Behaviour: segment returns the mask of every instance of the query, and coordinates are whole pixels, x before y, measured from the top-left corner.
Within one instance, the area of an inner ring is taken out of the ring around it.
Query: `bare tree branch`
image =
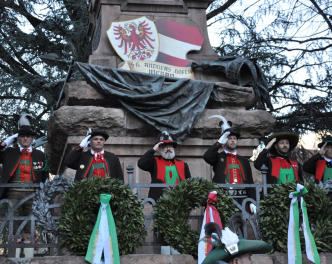
[[[317,3],[316,1],[312,0],[309,1],[314,5],[318,12],[323,18],[327,24],[331,32],[332,32],[332,24],[330,20],[320,7]]]
[[[227,9],[238,0],[228,0],[226,3],[219,7],[213,10],[206,15],[206,19],[208,20],[223,12]]]

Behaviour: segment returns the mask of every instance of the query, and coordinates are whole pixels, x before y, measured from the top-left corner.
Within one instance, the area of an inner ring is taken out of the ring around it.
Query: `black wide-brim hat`
[[[171,140],[162,140],[164,141],[160,141],[157,143],[161,142],[162,144],[160,145],[167,144],[173,145],[173,147],[177,147],[177,143],[175,141]]]
[[[299,136],[297,134],[287,131],[280,131],[274,133],[266,139],[265,144],[268,144],[272,139],[276,138],[276,140],[275,144],[279,141],[283,139],[288,139],[290,144],[290,147],[289,152],[293,150],[297,145],[299,140]]]
[[[155,144],[159,143],[166,144],[174,145],[172,146],[175,147],[177,146],[177,144],[172,138],[169,134],[168,132],[164,131],[158,136],[158,142]]]
[[[28,136],[26,135],[32,136],[36,136],[36,132],[32,130],[34,129],[31,128],[31,126],[23,126],[19,128],[18,131],[18,136]]]
[[[217,262],[218,260],[229,261],[237,257],[239,257],[243,255],[248,253],[253,254],[262,254],[270,252],[272,250],[272,246],[269,244],[261,240],[251,240],[239,239],[238,246],[238,252],[232,255],[225,248],[219,247],[212,249],[204,260],[202,264],[213,264]]]
[[[93,129],[90,135],[91,135],[91,138],[95,136],[102,136],[105,140],[106,141],[109,137],[109,135],[104,131],[97,129]]]
[[[238,139],[240,138],[240,134],[239,129],[238,129],[234,127],[232,127],[233,123],[231,121],[227,121],[229,126],[231,127],[228,129],[227,129],[230,133],[229,137],[230,136],[232,136],[232,135],[237,137]],[[220,121],[219,124],[220,128],[222,126],[223,122],[224,121]]]
[[[328,144],[326,145],[332,145],[332,136],[327,136],[323,138],[322,142],[318,144],[319,149],[320,148],[326,143]]]
[[[236,136],[238,140],[240,137],[240,133],[238,129],[234,128],[230,128],[229,131],[230,132],[229,136]]]

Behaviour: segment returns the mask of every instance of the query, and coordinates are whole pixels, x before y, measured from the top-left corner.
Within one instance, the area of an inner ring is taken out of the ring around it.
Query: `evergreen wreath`
[[[188,219],[191,212],[198,207],[206,207],[208,194],[212,191],[217,191],[218,194],[216,203],[214,204],[220,215],[223,226],[229,225],[229,219],[237,210],[231,197],[221,188],[217,185],[201,178],[192,178],[181,182],[173,188],[166,191],[162,197],[160,197],[154,209],[155,219],[154,227],[161,236],[164,241],[183,254],[189,254],[196,258],[197,258],[197,247],[199,239],[199,232],[191,228],[188,224]]]
[[[260,205],[260,214],[259,227],[264,240],[272,244],[275,251],[287,252],[287,239],[289,219],[289,211],[291,199],[289,197],[290,192],[296,191],[296,183],[287,183],[289,184],[275,185],[269,189],[268,193]],[[328,197],[326,192],[312,182],[304,185],[308,191],[303,197],[307,205],[308,216],[311,229],[317,248],[319,252],[332,252],[332,203]],[[303,232],[300,231],[301,244],[303,253],[305,246]],[[302,213],[300,209],[300,225],[302,222]]]
[[[133,252],[135,248],[141,245],[145,230],[143,208],[136,195],[132,193],[131,189],[118,179],[102,178],[91,178],[74,184],[70,191],[65,194],[62,209],[62,214],[59,220],[59,230],[63,246],[73,253],[80,255],[84,255],[87,249],[92,231],[96,221],[100,205],[100,199],[99,194],[104,193],[113,195],[110,202],[112,212],[116,226],[120,255],[124,255]]]

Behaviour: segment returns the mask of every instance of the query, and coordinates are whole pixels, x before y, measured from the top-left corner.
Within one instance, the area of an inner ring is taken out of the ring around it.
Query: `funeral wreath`
[[[92,178],[94,179],[84,180],[78,183],[74,184],[70,191],[65,194],[64,199],[64,203],[62,207],[62,214],[59,220],[59,229],[63,246],[73,253],[80,255],[84,255],[87,249],[92,231],[96,221],[100,204],[99,195],[102,193],[111,194],[110,204],[115,223],[118,236],[119,250],[121,255],[127,254],[133,252],[136,247],[140,246],[145,232],[143,209],[141,204],[136,195],[132,193],[131,189],[125,185],[118,179],[100,178]]]
[[[291,199],[289,197],[290,192],[296,190],[296,183],[287,183],[289,184],[275,185],[269,189],[268,194],[261,202],[259,224],[261,233],[264,240],[272,244],[275,251],[287,252],[287,240],[289,217],[289,212]],[[332,204],[325,191],[313,183],[309,183],[304,185],[308,192],[307,194],[303,195],[303,199],[305,200],[307,209],[309,222],[312,234],[319,252],[332,252]],[[303,252],[305,246],[303,234],[303,231],[300,231],[300,237]],[[302,223],[302,215],[299,222]]]
[[[162,197],[158,201],[154,209],[155,219],[155,228],[163,240],[181,253],[185,254],[189,254],[197,258],[197,247],[199,239],[199,231],[193,230],[188,223],[189,216],[192,211],[200,207],[205,209],[209,192],[217,190],[218,196],[216,203],[214,204],[220,215],[222,223],[225,226],[229,225],[229,219],[237,210],[233,203],[232,198],[225,193],[219,186],[201,178],[192,178],[184,181],[177,185],[173,188],[166,191]]]

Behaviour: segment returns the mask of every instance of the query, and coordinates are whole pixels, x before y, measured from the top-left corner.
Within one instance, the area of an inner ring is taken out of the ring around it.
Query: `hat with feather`
[[[235,258],[243,255],[248,253],[255,254],[261,254],[270,252],[272,249],[271,245],[261,240],[249,240],[238,238],[238,236],[227,227],[221,231],[221,237],[220,241],[216,241],[214,246],[204,260],[202,264],[211,264],[218,263],[218,261],[229,261]],[[209,230],[209,232],[218,234],[218,225],[214,223],[207,223],[211,226],[209,228],[205,228],[206,232]],[[206,233],[206,237],[210,235]],[[215,225],[215,227],[212,226]]]
[[[175,147],[177,146],[177,143],[175,142],[167,131],[163,131],[159,134],[158,138],[158,142],[157,143],[168,144],[172,144],[174,148]]]
[[[36,132],[32,129],[30,121],[33,118],[32,115],[26,113],[22,113],[19,118],[18,123],[18,135],[21,136],[27,136],[25,135],[31,136],[35,136],[36,134]]]

